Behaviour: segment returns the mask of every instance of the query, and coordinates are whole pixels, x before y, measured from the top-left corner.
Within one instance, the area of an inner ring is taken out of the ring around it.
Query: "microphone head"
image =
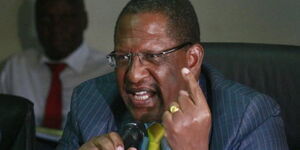
[[[132,123],[128,123],[122,127],[121,132],[121,136],[123,140],[125,147],[125,149],[129,149],[127,148],[132,147],[139,148],[142,142],[144,136],[146,136],[147,132],[143,123],[139,122],[130,122]]]

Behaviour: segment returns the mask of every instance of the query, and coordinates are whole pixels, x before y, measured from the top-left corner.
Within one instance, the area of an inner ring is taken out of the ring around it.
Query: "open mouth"
[[[130,89],[126,91],[129,97],[129,99],[131,103],[134,107],[150,107],[154,106],[155,101],[154,96],[155,98],[156,92],[154,90],[146,89]]]
[[[153,94],[153,93],[146,91],[141,91],[137,92],[134,92],[133,95],[135,100],[141,101],[145,101],[150,98]]]

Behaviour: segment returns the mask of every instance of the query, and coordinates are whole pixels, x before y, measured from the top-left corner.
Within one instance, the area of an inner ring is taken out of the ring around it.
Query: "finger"
[[[181,109],[179,105],[176,101],[175,101],[171,102],[171,103],[168,110],[169,110],[170,113],[173,114],[177,113],[181,111]]]
[[[104,136],[99,136],[92,139],[92,140],[93,145],[96,145],[94,146],[101,150],[110,150],[115,149],[114,146],[113,142],[111,140],[108,135],[102,135]]]
[[[189,69],[185,68],[183,68],[181,72],[182,72],[182,75],[184,79],[188,85],[188,91],[192,100],[196,105],[205,103],[206,105],[206,99],[199,85],[199,84],[192,73],[191,73]]]
[[[190,110],[194,105],[194,104],[190,97],[188,92],[184,90],[180,90],[179,93],[178,103],[181,111],[182,111],[183,115],[184,114]]]
[[[176,102],[172,102],[169,108],[169,111],[165,111],[163,115],[163,119],[162,120],[166,122],[166,126],[168,126],[169,127],[173,125],[171,124],[176,124],[177,122],[181,122],[182,120],[183,112],[182,112],[180,107],[178,103]],[[171,109],[173,108],[172,107],[176,108],[176,111],[173,110],[173,113]]]
[[[128,148],[128,150],[137,150],[137,149],[133,147],[129,147],[131,148]]]
[[[109,133],[105,135],[94,138],[93,138],[92,142],[93,140],[94,145],[98,148],[102,150],[116,150],[118,148],[121,150],[120,148],[124,149],[123,143],[120,137],[117,133],[113,132],[112,132],[110,133]]]
[[[165,137],[168,137],[168,133],[167,135],[168,130],[166,130],[170,127],[171,127],[173,120],[172,119],[172,115],[169,111],[165,111],[163,114],[162,119],[162,123],[165,129]]]
[[[169,111],[165,111],[163,114],[162,119],[162,124],[166,127],[170,125],[171,123],[172,125],[173,118],[172,120],[172,115]]]
[[[114,145],[115,149],[120,150],[124,150],[124,146],[123,141],[119,134],[115,132],[111,132],[110,134],[109,132],[109,136]]]
[[[82,145],[81,146],[79,149],[80,150],[99,150],[93,142],[88,141],[88,142]]]

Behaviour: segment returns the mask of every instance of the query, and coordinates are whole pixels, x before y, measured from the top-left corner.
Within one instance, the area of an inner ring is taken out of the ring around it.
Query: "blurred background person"
[[[111,71],[105,60],[105,54],[95,50],[91,50],[84,42],[84,32],[88,24],[88,19],[83,0],[37,0],[35,4],[35,15],[36,27],[40,44],[44,50],[33,49],[24,51],[15,55],[7,60],[1,74],[0,93],[4,93],[16,95],[24,97],[30,100],[34,103],[34,108],[36,121],[36,125],[48,128],[58,129],[62,129],[66,121],[66,117],[69,110],[71,95],[74,87],[80,83],[91,78],[104,74]]]

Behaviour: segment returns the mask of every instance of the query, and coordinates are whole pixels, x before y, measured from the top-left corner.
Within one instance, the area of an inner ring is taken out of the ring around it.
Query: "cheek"
[[[158,70],[160,71],[156,71],[159,81],[158,81],[160,85],[161,95],[162,95],[165,109],[170,105],[170,103],[177,100],[179,94],[179,90],[182,89],[182,83],[183,79],[181,76],[180,69],[181,71],[182,66],[179,64],[176,65],[168,64],[168,67],[163,67]],[[174,63],[172,64],[176,64],[177,63]]]
[[[125,77],[125,72],[123,71],[115,70],[116,77],[119,91],[122,97],[124,98],[125,94],[124,87],[123,89],[124,85]]]
[[[117,78],[117,82],[120,88],[121,85],[123,85],[124,78],[124,74],[125,75],[123,71],[115,70],[116,78]]]
[[[74,28],[70,27],[67,31],[69,32],[67,33],[74,35],[78,35],[82,34],[82,32],[80,28],[78,27],[72,27]]]

